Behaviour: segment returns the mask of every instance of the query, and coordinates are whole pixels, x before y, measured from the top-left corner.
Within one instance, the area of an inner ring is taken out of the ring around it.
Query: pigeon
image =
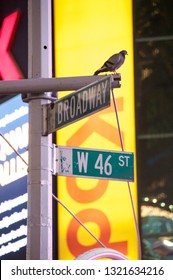
[[[94,74],[95,75],[97,75],[102,72],[106,72],[111,71],[116,72],[117,69],[121,67],[120,66],[124,63],[125,59],[125,55],[127,55],[128,54],[126,50],[123,50],[118,53],[113,55],[104,63],[102,67],[97,70]]]

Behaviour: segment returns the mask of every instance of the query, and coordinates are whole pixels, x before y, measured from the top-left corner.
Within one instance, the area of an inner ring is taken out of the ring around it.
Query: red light
[[[6,17],[3,21],[2,24],[0,31],[0,77],[4,80],[8,79],[9,80],[21,79],[23,76],[20,70],[15,61],[15,60],[10,51],[17,29],[21,13],[20,11],[15,11],[15,12]]]

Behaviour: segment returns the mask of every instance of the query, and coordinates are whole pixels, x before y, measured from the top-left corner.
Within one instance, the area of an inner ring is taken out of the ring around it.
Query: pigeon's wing
[[[106,62],[106,63],[110,65],[111,63],[111,65],[115,65],[116,67],[117,63],[118,65],[121,59],[121,55],[118,53],[119,54],[115,54],[110,57]]]

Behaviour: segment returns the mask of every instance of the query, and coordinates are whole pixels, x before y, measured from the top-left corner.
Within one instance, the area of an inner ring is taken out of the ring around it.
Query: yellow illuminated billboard
[[[136,160],[135,149],[135,127],[134,104],[133,58],[132,0],[110,0],[106,1],[102,0],[77,0],[73,1],[69,0],[54,0],[54,4],[55,74],[58,77],[85,76],[91,75],[113,54],[123,50],[127,50],[128,54],[124,63],[118,71],[121,75],[121,88],[114,89],[114,94],[118,108],[118,112],[124,144],[125,151],[134,153],[134,157]],[[107,247],[118,250],[126,255],[131,259],[138,259],[138,254],[137,237],[134,219],[128,189],[127,182],[122,181],[72,177],[58,177],[58,197],[84,224]],[[111,101],[111,107],[93,114],[61,129],[57,133],[57,145],[79,147],[94,149],[101,149],[117,151],[121,151],[121,147],[113,102]],[[59,259],[73,259],[83,252],[100,246],[68,212],[59,204],[58,209],[58,251]],[[137,210],[137,192],[136,175],[134,183],[130,183],[136,210]],[[59,93],[59,98],[63,97],[66,93]]]

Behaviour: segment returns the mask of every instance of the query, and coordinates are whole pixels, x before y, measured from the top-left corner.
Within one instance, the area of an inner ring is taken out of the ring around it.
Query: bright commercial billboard
[[[26,238],[27,228],[26,224],[27,214],[27,166],[25,162],[28,158],[28,104],[23,103],[20,95],[13,97],[1,94],[0,97],[0,121],[0,259],[26,259]],[[28,24],[27,17],[27,1],[18,1],[8,0],[10,1],[0,0],[0,80],[13,80],[20,79],[27,76],[27,29]],[[9,144],[13,146],[16,152],[11,148]],[[20,158],[19,153],[24,160],[24,161]]]
[[[90,0],[86,1],[78,0],[74,1],[66,0],[54,0],[54,17],[55,23],[54,27],[55,43],[55,72],[57,77],[85,76],[91,75],[113,54],[123,50],[128,50],[128,55],[124,64],[118,71],[122,76],[121,88],[114,89],[114,95],[116,99],[118,110],[125,151],[134,153],[134,163],[136,158],[135,141],[134,91],[133,70],[133,37],[132,0],[110,0],[106,1],[102,0]],[[108,247],[119,250],[133,260],[138,258],[137,237],[129,193],[126,181],[106,180],[72,177],[58,177],[58,196],[85,225]],[[121,147],[113,102],[110,107],[69,125],[57,132],[57,145],[69,146],[93,149],[101,149],[121,151]],[[58,249],[59,259],[73,259],[78,255],[86,251],[100,246],[74,219],[62,206],[58,206]],[[136,169],[135,171],[135,182],[130,184],[133,195],[135,207],[137,210],[137,196]],[[66,93],[59,93],[59,97],[64,97]]]
[[[26,259],[26,242],[27,228],[26,224],[27,214],[27,181],[28,141],[28,104],[23,103],[20,96],[16,96],[0,105],[0,134],[1,132],[0,141],[0,259]],[[14,149],[12,149],[10,145],[12,145]]]

